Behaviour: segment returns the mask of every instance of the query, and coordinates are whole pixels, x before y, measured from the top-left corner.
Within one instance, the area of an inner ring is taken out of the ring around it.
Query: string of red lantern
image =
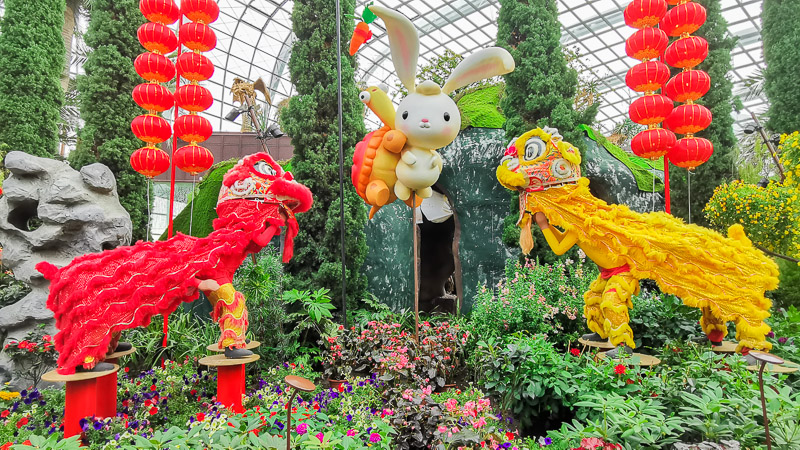
[[[175,98],[177,106],[190,113],[177,118],[174,127],[175,135],[182,140],[191,144],[181,147],[174,155],[174,162],[177,168],[193,175],[207,170],[213,165],[214,159],[210,150],[197,144],[208,139],[212,133],[211,122],[197,114],[208,109],[213,104],[213,96],[207,88],[200,86],[199,82],[207,80],[213,75],[214,66],[210,59],[200,53],[215,49],[217,40],[214,32],[208,25],[219,17],[219,8],[215,0],[183,0],[181,4],[181,13],[192,22],[181,25],[179,32],[180,43],[192,51],[181,54],[176,61],[177,74],[190,82],[176,89]]]
[[[152,178],[165,172],[170,166],[169,155],[156,146],[172,137],[172,130],[169,123],[159,114],[174,107],[175,101],[172,93],[161,84],[172,80],[175,75],[175,66],[164,54],[174,51],[178,45],[178,38],[168,26],[179,18],[179,10],[172,0],[141,0],[139,6],[142,13],[149,22],[142,25],[137,32],[138,39],[147,52],[138,56],[134,62],[134,69],[146,82],[136,86],[132,93],[133,100],[147,112],[135,118],[131,124],[131,130],[139,139],[145,142],[146,146],[134,151],[129,159],[133,169],[148,178]]]
[[[684,103],[674,109],[664,122],[665,126],[678,134],[685,135],[669,151],[668,158],[674,165],[692,170],[707,161],[713,153],[713,145],[709,140],[693,136],[709,126],[712,120],[712,114],[707,107],[693,103],[708,92],[710,85],[710,77],[706,72],[693,69],[708,56],[708,42],[703,38],[691,35],[705,23],[706,11],[703,6],[689,0],[685,0],[669,10],[660,23],[669,36],[678,37],[666,50],[664,56],[667,64],[684,70],[668,81],[663,92],[674,101]]]
[[[669,41],[666,33],[657,27],[667,13],[667,0],[634,0],[625,9],[624,18],[627,25],[639,29],[626,40],[626,52],[628,56],[643,61],[631,68],[626,75],[626,85],[634,91],[645,94],[630,104],[629,113],[631,120],[638,124],[647,125],[648,129],[637,134],[631,141],[632,151],[638,156],[655,159],[665,156],[676,140],[675,134],[658,126],[671,114],[673,107],[672,99],[657,93],[669,79],[670,74],[669,69],[664,63],[654,59],[659,58],[667,47]]]

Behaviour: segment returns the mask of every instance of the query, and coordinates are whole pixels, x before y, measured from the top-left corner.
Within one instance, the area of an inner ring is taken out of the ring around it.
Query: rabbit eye
[[[402,117],[404,120],[408,118],[408,111],[404,111],[402,114]]]
[[[445,122],[450,120],[450,114],[447,112],[445,112],[443,117],[444,117]]]

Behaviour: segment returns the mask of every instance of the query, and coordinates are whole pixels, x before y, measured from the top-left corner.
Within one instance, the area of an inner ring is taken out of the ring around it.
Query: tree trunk
[[[61,86],[63,91],[67,93],[70,77],[70,70],[73,40],[75,28],[75,14],[76,2],[71,1],[67,1],[64,16],[64,24],[62,28],[62,35],[66,52],[65,65],[61,75]]]

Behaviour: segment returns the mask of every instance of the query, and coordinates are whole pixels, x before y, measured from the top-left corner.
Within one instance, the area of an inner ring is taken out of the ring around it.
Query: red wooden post
[[[97,399],[96,390],[96,379],[66,381],[66,387],[65,409],[64,422],[64,436],[65,438],[81,434],[82,430],[80,424],[80,419],[96,414]]]
[[[245,410],[242,405],[242,398],[245,389],[245,365],[243,364],[228,366],[221,366],[217,367],[218,372],[217,389],[217,401],[236,413],[241,413]]]
[[[117,412],[117,393],[118,379],[117,370],[112,373],[96,379],[96,412],[95,414],[98,418],[115,417]],[[104,361],[113,364],[119,364],[119,358],[115,358]]]

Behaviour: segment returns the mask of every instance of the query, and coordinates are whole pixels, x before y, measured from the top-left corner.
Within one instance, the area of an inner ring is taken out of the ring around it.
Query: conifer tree
[[[770,131],[778,133],[790,133],[800,130],[800,89],[798,89],[798,68],[800,64],[800,34],[797,27],[800,22],[800,0],[764,0],[762,4],[762,31],[763,49],[766,66],[764,73],[764,91],[769,101],[768,120],[766,126]]]
[[[582,133],[578,128],[581,123],[592,124],[598,107],[587,108],[581,115],[572,108],[578,82],[577,72],[568,67],[560,42],[561,28],[558,18],[558,9],[554,0],[500,0],[497,45],[506,48],[515,59],[516,67],[514,71],[504,76],[506,84],[505,95],[501,102],[501,108],[507,119],[505,124],[506,138],[510,140],[535,127],[556,127],[564,139],[580,149],[584,149]],[[508,246],[518,246],[519,230],[515,225],[518,218],[518,204],[516,199],[512,199],[512,214],[506,217],[503,238]],[[551,259],[552,255],[540,233],[533,232],[537,240],[533,251],[543,259]],[[545,249],[540,253],[537,249]]]
[[[4,16],[0,21],[0,145],[5,144],[8,151],[18,150],[38,156],[49,157],[57,154],[59,110],[63,102],[63,93],[60,84],[60,76],[64,66],[65,52],[61,31],[64,20],[65,0],[6,0]]]
[[[281,127],[291,137],[294,150],[292,165],[295,178],[312,190],[315,204],[309,212],[297,215],[300,229],[296,242],[295,256],[287,267],[291,280],[288,284],[297,289],[328,288],[336,306],[341,305],[341,259],[339,175],[336,26],[334,2],[327,0],[295,0],[292,15],[293,31],[297,38],[292,50],[289,65],[292,81],[298,93],[281,112]],[[366,132],[363,122],[363,107],[358,98],[358,90],[355,84],[355,59],[348,54],[348,40],[354,29],[353,20],[346,18],[354,14],[355,0],[342,0],[341,5],[342,23],[341,27],[342,47],[338,50],[342,56],[343,142],[345,152],[344,163],[348,175],[355,145],[365,136]],[[366,223],[366,208],[346,175],[345,182],[345,243],[348,303],[354,303],[362,298],[366,290],[366,276],[360,272],[367,253],[364,228]]]
[[[144,51],[137,39],[137,28],[146,21],[138,9],[139,0],[93,0],[89,26],[85,38],[86,44],[93,49],[84,66],[86,75],[79,78],[78,87],[80,98],[81,116],[85,124],[79,135],[78,147],[70,156],[70,161],[75,168],[98,162],[107,165],[115,175],[120,202],[131,216],[134,241],[146,238],[147,208],[146,183],[144,177],[134,171],[130,165],[129,159],[132,152],[143,145],[132,132],[130,126],[132,120],[144,111],[132,100],[131,93],[136,85],[143,82],[133,67],[133,60]]]
[[[711,76],[711,86],[709,92],[697,102],[709,108],[713,118],[711,126],[696,135],[710,140],[714,147],[714,153],[708,161],[697,168],[691,175],[691,222],[703,225],[708,224],[702,211],[717,186],[734,179],[736,175],[733,158],[737,142],[733,129],[734,120],[732,116],[734,100],[732,92],[733,84],[728,73],[732,70],[731,53],[738,40],[728,32],[727,23],[720,12],[720,0],[695,0],[707,9],[707,21],[694,35],[705,38],[709,44],[709,54],[707,59],[696,68],[705,71]],[[671,214],[689,221],[689,187],[687,183],[687,170],[672,165],[670,170]]]

